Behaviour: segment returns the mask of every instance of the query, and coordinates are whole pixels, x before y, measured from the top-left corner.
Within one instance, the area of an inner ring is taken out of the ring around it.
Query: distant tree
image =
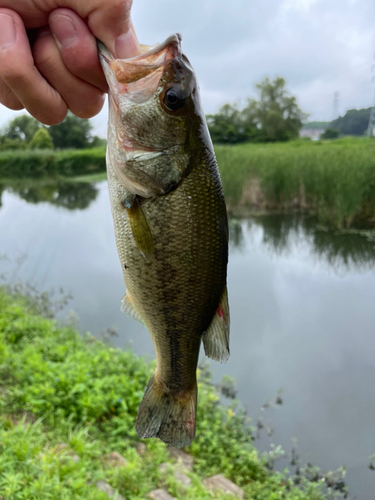
[[[28,115],[24,114],[16,117],[8,123],[4,130],[3,137],[12,140],[18,140],[27,143],[31,140],[34,135],[41,126],[41,124],[34,118]]]
[[[302,128],[303,130],[320,129],[326,129],[329,127],[330,123],[331,122],[323,121],[313,121],[305,123],[304,123]]]
[[[348,110],[345,115],[334,120],[330,124],[330,128],[338,129],[342,135],[348,135],[361,136],[367,131],[371,109],[372,108],[364,108],[359,110],[355,109]]]
[[[333,129],[334,128],[329,128],[325,130],[325,132],[319,137],[322,139],[334,139],[338,138],[340,134],[339,130]]]
[[[240,111],[237,106],[229,104],[222,106],[217,114],[207,116],[208,125],[213,142],[233,144],[250,141],[283,141],[298,137],[299,131],[302,127],[302,120],[308,117],[300,110],[295,97],[291,96],[285,87],[285,79],[277,78],[272,82],[267,78],[256,86],[260,94],[259,100],[249,99],[246,106]]]
[[[28,146],[32,149],[53,149],[54,145],[53,140],[48,130],[44,127],[38,129],[31,140]]]
[[[69,112],[62,123],[49,127],[49,131],[54,143],[55,147],[61,149],[66,149],[70,148],[75,149],[81,149],[91,147],[92,139],[91,133],[92,127],[88,119],[81,119]]]
[[[206,116],[211,136],[213,142],[222,143],[233,144],[246,141],[242,112],[237,107],[236,105],[226,104],[219,109],[218,114]]]
[[[107,140],[103,138],[101,138],[95,135],[92,139],[92,142],[90,143],[90,147],[95,148],[101,147],[105,147],[107,144]]]
[[[302,127],[302,121],[306,118],[306,114],[302,112],[297,103],[296,97],[290,95],[286,88],[286,83],[283,78],[278,77],[272,82],[268,77],[256,86],[260,93],[260,100],[254,102],[255,115],[258,121],[258,127],[261,129],[264,141],[284,141],[299,137],[299,132]]]
[[[16,150],[25,149],[26,147],[26,142],[18,138],[16,139],[10,139],[7,137],[2,136],[1,138],[0,136],[0,151],[11,150]]]

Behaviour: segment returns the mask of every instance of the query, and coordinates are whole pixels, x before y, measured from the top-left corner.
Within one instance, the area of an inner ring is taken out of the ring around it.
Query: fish
[[[202,340],[207,357],[222,362],[228,361],[229,353],[229,310],[227,289],[228,227],[226,207],[217,163],[201,103],[198,85],[194,70],[181,48],[181,34],[174,34],[160,44],[149,46],[141,45],[141,54],[129,59],[116,59],[102,43],[98,42],[100,60],[109,88],[108,136],[106,158],[109,193],[116,243],[126,289],[121,306],[122,311],[143,323],[151,335],[156,355],[156,368],[147,386],[136,417],[135,427],[139,438],[157,437],[169,446],[180,447],[188,446],[195,437],[197,397],[197,364]]]

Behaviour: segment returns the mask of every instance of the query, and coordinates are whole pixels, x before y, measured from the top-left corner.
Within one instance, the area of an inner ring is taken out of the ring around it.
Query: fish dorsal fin
[[[215,314],[209,327],[203,335],[203,342],[206,355],[212,359],[223,363],[227,361],[230,355],[229,346],[229,310],[227,288],[225,288],[220,301],[219,306]]]
[[[150,228],[147,221],[146,217],[137,197],[135,197],[132,204],[130,208],[126,208],[129,222],[134,241],[136,245],[142,254],[146,261],[150,261],[154,251],[154,246],[153,239]]]
[[[140,314],[135,307],[132,302],[128,293],[127,291],[121,302],[121,312],[122,312],[132,318],[144,324],[144,322]]]

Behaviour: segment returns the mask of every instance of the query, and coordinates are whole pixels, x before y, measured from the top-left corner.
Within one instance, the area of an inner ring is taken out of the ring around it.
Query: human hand
[[[107,85],[99,62],[95,37],[101,40],[116,57],[123,58],[132,57],[138,54],[139,46],[131,23],[130,12],[133,0],[0,0],[0,103],[13,110],[25,109],[38,120],[47,125],[57,124],[63,120],[68,109],[81,118],[89,118],[96,115],[102,108]]]

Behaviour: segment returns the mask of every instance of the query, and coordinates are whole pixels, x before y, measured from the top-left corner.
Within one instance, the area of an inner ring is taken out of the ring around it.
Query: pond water
[[[273,437],[260,439],[258,445],[265,450],[272,441],[290,452],[293,438],[298,441],[298,452],[302,463],[310,462],[326,470],[346,465],[351,498],[362,500],[374,499],[375,473],[369,469],[369,456],[375,452],[375,241],[356,234],[339,234],[317,227],[313,220],[294,216],[267,216],[230,221],[230,258],[228,272],[228,285],[231,313],[231,357],[226,366],[211,362],[214,380],[219,381],[224,374],[234,377],[239,398],[254,419],[263,418],[265,424],[274,428]],[[9,282],[27,282],[43,290],[62,288],[74,296],[69,306],[78,316],[78,329],[100,336],[109,326],[118,332],[111,342],[120,347],[132,347],[138,354],[154,357],[152,344],[145,327],[120,313],[120,302],[125,290],[115,245],[106,182],[73,184],[55,183],[14,187],[0,186],[0,252],[4,257],[0,261],[0,273],[5,273]],[[272,404],[281,389],[282,406]],[[263,412],[264,402],[269,408]]]

